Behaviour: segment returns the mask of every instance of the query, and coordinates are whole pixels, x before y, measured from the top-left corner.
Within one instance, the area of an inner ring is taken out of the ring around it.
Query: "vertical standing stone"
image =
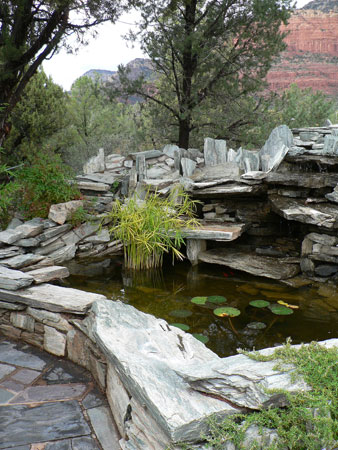
[[[65,335],[59,332],[53,328],[45,325],[44,328],[45,333],[44,334],[44,349],[48,352],[54,355],[59,356],[64,356],[65,354],[66,343],[66,339]]]
[[[175,170],[178,170],[180,174],[181,172],[181,160],[182,154],[179,148],[174,151],[174,166]]]
[[[193,266],[198,264],[198,257],[199,253],[206,250],[206,240],[200,239],[186,239],[186,247],[187,257]]]
[[[219,164],[223,164],[227,162],[227,146],[225,140],[215,140],[211,138],[205,138],[204,145],[204,150],[205,166],[214,166]]]
[[[130,171],[129,184],[128,195],[130,198],[133,194],[136,188],[137,184],[137,172],[135,167],[133,167]]]
[[[138,175],[138,179],[139,181],[143,181],[147,177],[146,162],[144,154],[140,155],[137,155],[136,158],[136,171]]]

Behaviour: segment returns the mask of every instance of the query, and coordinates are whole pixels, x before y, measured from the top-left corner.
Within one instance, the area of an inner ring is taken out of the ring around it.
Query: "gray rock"
[[[1,260],[1,265],[8,267],[12,269],[20,269],[27,266],[34,264],[42,260],[44,256],[37,255],[30,253],[20,255],[10,258]]]
[[[37,284],[48,282],[54,280],[61,279],[65,278],[69,276],[69,271],[66,267],[58,266],[49,266],[43,268],[32,270],[28,272],[27,273],[34,278],[34,282]]]
[[[68,202],[51,205],[49,212],[48,218],[61,225],[63,225],[67,220],[71,218],[72,214],[78,209],[83,206],[83,201],[79,200],[74,200]]]
[[[170,158],[174,159],[175,157],[176,152],[179,152],[180,150],[178,146],[173,144],[168,144],[163,148],[162,152]]]
[[[119,435],[114,424],[111,416],[110,409],[106,406],[100,406],[98,407],[92,408],[87,411],[90,420],[95,433],[103,449],[104,450],[119,450]]]
[[[233,356],[214,361],[212,361],[203,367],[198,363],[193,363],[182,366],[176,369],[177,373],[190,385],[192,389],[210,394],[216,395],[238,406],[256,410],[279,405],[281,401],[281,393],[272,393],[267,391],[279,389],[289,392],[305,391],[310,389],[302,379],[293,382],[291,375],[293,371],[291,365],[285,366],[285,370],[275,371],[276,361],[270,361],[262,362],[253,360],[246,356],[242,355]],[[285,398],[284,405],[288,403]]]
[[[207,263],[223,265],[227,266],[233,269],[240,270],[255,275],[280,280],[290,278],[298,274],[299,272],[299,264],[289,264],[286,259],[261,256],[232,249],[218,248],[199,253],[199,260]]]
[[[227,146],[225,140],[215,140],[211,138],[205,138],[204,143],[204,152],[205,166],[213,166],[226,163],[227,161]]]
[[[73,329],[73,328],[66,319],[65,319],[58,313],[37,309],[32,308],[28,307],[26,311],[27,314],[37,321],[61,331],[67,332]]]
[[[223,179],[228,179],[229,181],[232,179],[238,180],[240,174],[240,170],[236,163],[232,162],[228,162],[226,163],[207,167],[207,166],[196,170],[194,174],[191,177],[192,180],[196,182],[201,181]]]
[[[83,242],[87,242],[97,244],[102,243],[106,243],[110,242],[111,238],[110,239],[110,234],[107,228],[102,228],[98,233],[92,236],[86,237]]]
[[[39,245],[39,240],[35,238],[28,238],[26,239],[21,239],[17,241],[16,240],[16,245],[22,247],[27,247],[27,248],[31,247],[35,247]]]
[[[230,183],[228,184],[220,185],[203,189],[194,190],[193,193],[194,197],[199,198],[210,198],[210,199],[227,197],[252,196],[263,195],[267,191],[263,185],[252,185],[252,186],[239,183]]]
[[[338,210],[335,208],[330,208],[325,205],[317,205],[313,207],[306,206],[304,201],[295,199],[285,198],[280,196],[272,195],[270,197],[270,201],[274,210],[280,215],[287,219],[315,225],[329,229],[338,228]]]
[[[66,224],[59,226],[55,226],[56,224],[52,227],[48,228],[42,233],[37,237],[38,241],[41,243],[48,241],[53,238],[70,230],[71,226],[70,224]],[[53,223],[55,222],[49,221],[49,223]]]
[[[0,243],[4,243],[9,245],[17,241],[22,238],[23,238],[23,232],[17,231],[15,227],[14,229],[11,229],[3,231],[0,232]]]
[[[155,166],[147,170],[146,175],[147,179],[158,179],[166,177],[168,175],[168,171],[165,169],[158,167]]]
[[[7,227],[6,229],[8,230],[10,229],[14,229],[18,226],[23,224],[23,221],[19,219],[14,217],[10,222]]]
[[[338,272],[338,266],[336,265],[318,265],[315,269],[314,271],[316,275],[323,277],[328,277],[334,275]]]
[[[55,237],[57,238],[53,238],[51,243],[47,245],[42,245],[35,250],[34,249],[35,254],[44,256],[49,255],[62,247],[65,247],[66,244],[65,244],[61,238],[62,237]],[[47,240],[46,242],[41,244],[47,244]]]
[[[5,267],[0,266],[0,288],[8,290],[17,290],[23,288],[32,284],[34,280],[31,276],[22,272],[15,270],[9,269]],[[2,298],[0,294],[1,300]]]
[[[30,444],[33,442],[42,442],[79,436],[90,435],[91,431],[83,416],[79,403],[75,400],[70,401],[52,402],[35,405],[20,405],[6,406],[6,408],[0,408],[0,422],[2,425],[0,428],[0,449],[16,448],[21,445]],[[35,425],[27,428],[27,424],[33,424]]]
[[[105,170],[105,158],[104,149],[100,148],[97,155],[91,158],[84,164],[83,169],[83,173],[85,174],[89,174],[97,172],[101,172]]]
[[[105,183],[101,183],[84,181],[78,181],[76,184],[79,189],[85,191],[91,191],[102,192],[102,193],[106,192],[110,189],[110,185]]]
[[[265,183],[277,185],[279,184],[288,186],[290,185],[308,188],[320,188],[335,187],[338,183],[338,174],[332,173],[325,173],[293,172],[284,173],[274,172],[270,172],[265,179]]]
[[[4,309],[14,311],[18,311],[26,309],[27,308],[23,305],[11,303],[5,302],[0,300],[0,309]]]
[[[43,309],[54,312],[65,312],[77,314],[85,314],[93,302],[97,300],[106,299],[103,295],[84,292],[76,289],[61,287],[49,284],[42,284],[24,289],[15,291],[16,292],[0,289],[0,299],[9,302],[25,304],[34,308]],[[26,274],[22,274],[29,278],[29,282],[33,282],[33,278]]]
[[[111,170],[118,169],[122,167],[125,160],[125,157],[122,156],[117,154],[111,154],[113,155],[108,155],[105,159],[105,166],[106,170]]]
[[[105,173],[94,173],[86,175],[80,175],[76,176],[76,179],[80,181],[90,181],[107,184],[112,184],[117,180],[116,175],[108,172],[103,172]]]
[[[262,171],[267,172],[278,168],[279,165],[282,161],[287,153],[289,148],[293,145],[293,136],[291,130],[285,125],[281,125],[273,130],[270,135],[268,139],[260,151],[260,158]]]
[[[192,175],[193,174],[196,167],[196,163],[194,160],[187,158],[182,158],[181,161],[182,172],[184,177],[188,177]]]
[[[190,390],[182,378],[175,373],[175,368],[184,366],[193,358],[205,365],[218,357],[192,336],[170,326],[165,321],[156,319],[152,316],[143,313],[130,306],[119,302],[103,301],[96,302],[92,309],[92,313],[86,320],[90,333],[115,369],[125,388],[137,403],[142,404],[142,408],[161,431],[167,438],[167,442],[188,442],[198,440],[201,433],[206,430],[207,421],[211,414],[215,413],[219,417],[224,417],[238,411],[226,403]],[[147,429],[147,433],[151,434],[151,429]]]
[[[11,322],[13,326],[17,327],[17,328],[26,330],[30,332],[34,332],[34,328],[35,322],[33,318],[25,314],[18,312],[12,312],[10,316],[10,322]]]
[[[55,329],[56,328],[44,325],[44,349],[48,352],[54,355],[59,356],[65,356],[66,340],[66,336]]]
[[[336,155],[338,155],[338,136],[332,135],[327,135],[325,138],[324,143],[323,154]]]
[[[60,264],[64,262],[68,261],[74,258],[77,248],[75,244],[71,244],[63,247],[49,254],[49,257],[52,258],[55,264]]]
[[[147,150],[149,151],[145,151],[133,153],[129,154],[129,158],[130,157],[134,160],[136,160],[136,157],[139,155],[143,155],[147,161],[147,159],[156,158],[162,156],[164,152],[162,152],[158,150]]]
[[[23,253],[23,250],[21,249],[17,246],[12,246],[8,247],[0,248],[0,259],[7,258],[8,258],[19,255]]]

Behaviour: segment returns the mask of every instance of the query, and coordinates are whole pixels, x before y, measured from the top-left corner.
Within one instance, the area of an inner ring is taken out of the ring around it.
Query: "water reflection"
[[[225,269],[224,267],[211,265],[201,265],[193,267],[187,262],[176,264],[173,268],[169,263],[161,270],[138,272],[124,271],[122,258],[115,259],[80,265],[73,263],[69,266],[72,275],[68,280],[72,287],[103,294],[112,299],[118,299],[130,304],[143,311],[165,319],[170,323],[184,323],[190,327],[189,332],[201,334],[209,339],[207,346],[221,356],[225,356],[236,353],[237,348],[258,349],[283,343],[290,336],[295,343],[338,337],[338,294],[334,286],[309,285],[298,289],[291,288],[276,282]],[[212,295],[223,296],[227,298],[226,306],[237,308],[241,311],[241,315],[230,319],[215,316],[213,310],[217,305],[198,305],[191,303],[191,298],[198,296],[210,296]],[[250,300],[263,299],[275,304],[278,300],[300,306],[291,316],[275,316],[266,308],[260,310],[249,305]],[[190,312],[178,318],[173,312],[178,310]],[[252,323],[265,324],[257,326]]]

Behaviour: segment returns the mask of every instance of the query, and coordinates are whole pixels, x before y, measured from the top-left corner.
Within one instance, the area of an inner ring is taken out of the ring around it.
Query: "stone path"
[[[118,433],[105,398],[96,386],[89,372],[69,361],[52,356],[26,344],[11,341],[0,337],[0,450],[120,450]]]

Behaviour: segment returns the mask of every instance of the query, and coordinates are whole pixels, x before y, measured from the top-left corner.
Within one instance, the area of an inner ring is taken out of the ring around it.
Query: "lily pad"
[[[240,315],[242,313],[237,308],[229,307],[219,307],[221,308],[217,308],[213,311],[215,315],[219,316],[220,317],[235,317]]]
[[[227,299],[225,297],[221,296],[210,296],[206,298],[209,303],[219,304],[226,303],[227,301]]]
[[[254,330],[261,330],[266,328],[266,324],[262,322],[252,322],[248,324],[247,323],[247,328]]]
[[[265,300],[254,300],[248,303],[250,304],[250,305],[257,308],[262,308],[266,307],[270,305],[270,302]]]
[[[184,331],[187,331],[191,328],[188,325],[180,323],[173,323],[169,325],[174,326],[178,328],[179,328]]]
[[[192,334],[196,339],[205,344],[206,343],[209,341],[209,338],[206,336],[202,334],[197,333],[193,333],[195,334]]]
[[[182,318],[190,317],[192,314],[192,312],[187,310],[176,309],[178,310],[174,310],[169,313],[171,317],[172,316]]]
[[[191,302],[198,305],[204,305],[206,303],[207,299],[207,297],[195,297],[191,299]]]
[[[275,304],[271,304],[269,307],[269,308],[273,314],[280,315],[289,315],[293,314],[293,310],[283,305]]]

